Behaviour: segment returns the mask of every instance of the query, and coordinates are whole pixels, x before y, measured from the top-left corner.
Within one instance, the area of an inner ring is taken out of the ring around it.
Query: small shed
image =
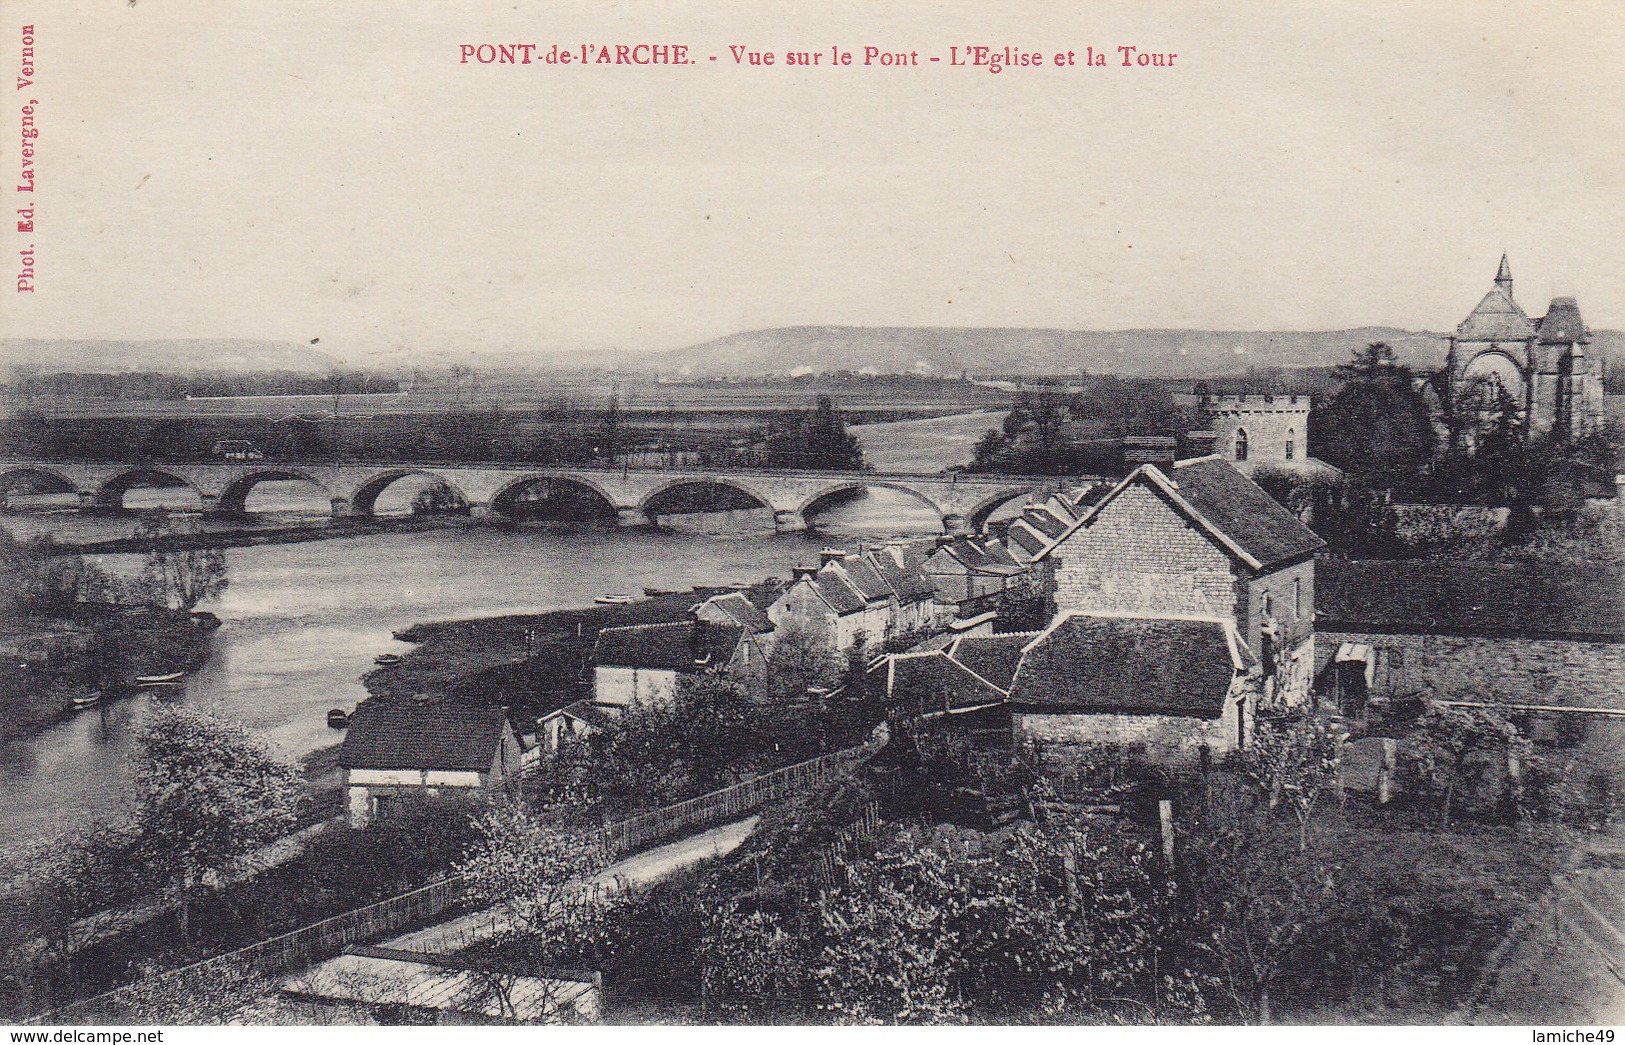
[[[445,789],[482,789],[498,786],[522,767],[522,749],[503,708],[490,705],[471,705],[416,696],[405,700],[372,700],[363,702],[352,716],[338,758],[345,773],[350,824],[360,827],[405,794],[436,794]]]

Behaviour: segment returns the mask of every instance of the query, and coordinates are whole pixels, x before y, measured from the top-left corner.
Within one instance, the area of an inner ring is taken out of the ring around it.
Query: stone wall
[[[1323,677],[1342,643],[1358,643],[1372,646],[1374,660],[1371,692],[1378,697],[1420,693],[1458,699],[1500,699],[1516,703],[1564,705],[1625,709],[1625,643],[1575,640],[1363,632],[1322,630],[1315,636],[1315,667],[1317,678]]]
[[[1011,718],[1016,737],[1036,741],[1053,756],[1063,754],[1065,747],[1098,744],[1117,746],[1143,745],[1149,758],[1168,764],[1193,764],[1200,760],[1200,747],[1207,746],[1215,760],[1243,745],[1238,716],[1244,724],[1248,742],[1252,734],[1254,701],[1250,693],[1236,693],[1226,700],[1223,714],[1217,719],[1162,715],[1088,714],[1040,712],[1015,712]]]
[[[1216,434],[1215,452],[1245,473],[1260,466],[1288,470],[1302,467],[1307,456],[1307,433],[1311,401],[1309,396],[1222,396],[1211,398],[1204,403],[1205,424]],[[1245,430],[1247,438],[1247,456],[1245,460],[1237,460],[1237,430]],[[1292,443],[1292,456],[1287,457],[1288,440]]]

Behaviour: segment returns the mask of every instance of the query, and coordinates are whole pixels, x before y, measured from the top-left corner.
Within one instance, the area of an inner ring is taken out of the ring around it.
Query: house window
[[[1292,461],[1295,457],[1295,432],[1289,428],[1285,443],[1285,460]]]
[[[1388,664],[1391,671],[1395,672],[1402,671],[1404,666],[1404,659],[1403,650],[1396,648],[1388,650]]]
[[[1244,428],[1238,428],[1235,433],[1234,446],[1234,452],[1235,460],[1240,461],[1246,461],[1248,458],[1248,438]]]
[[[1301,578],[1293,578],[1293,596],[1294,614],[1297,619],[1302,619],[1304,616],[1304,607],[1302,595],[1302,583]]]
[[[1263,612],[1266,617],[1272,616],[1274,611],[1273,606],[1273,597],[1271,593],[1265,592],[1263,599]]]

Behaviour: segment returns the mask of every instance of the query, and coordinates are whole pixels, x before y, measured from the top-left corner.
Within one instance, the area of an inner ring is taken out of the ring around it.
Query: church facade
[[[1591,340],[1574,297],[1554,297],[1543,317],[1531,320],[1515,301],[1509,263],[1503,254],[1493,287],[1450,336],[1447,365],[1449,396],[1453,408],[1465,408],[1485,390],[1502,389],[1519,408],[1528,434],[1563,440],[1578,439],[1602,426],[1604,414],[1602,360],[1586,352]]]

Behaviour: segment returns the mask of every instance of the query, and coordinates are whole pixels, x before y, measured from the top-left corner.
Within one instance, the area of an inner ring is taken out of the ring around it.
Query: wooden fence
[[[850,748],[784,767],[753,779],[609,825],[602,830],[603,843],[613,858],[628,854],[655,842],[721,823],[730,822],[764,805],[823,783],[857,759],[861,748]]]
[[[240,982],[249,975],[274,976],[341,952],[347,946],[372,940],[444,912],[463,897],[464,885],[458,877],[446,877],[414,890],[197,963],[162,973],[38,1015],[28,1023],[90,1024],[143,1022],[152,1018],[143,1011],[166,1000],[202,996],[219,984]],[[785,767],[741,783],[603,827],[602,841],[612,858],[623,856],[660,840],[730,821],[767,804],[821,784],[858,759],[863,748],[851,748]]]

